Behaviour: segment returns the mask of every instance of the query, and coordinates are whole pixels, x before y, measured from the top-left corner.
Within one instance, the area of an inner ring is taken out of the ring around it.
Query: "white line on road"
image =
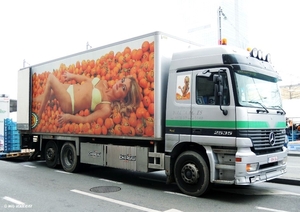
[[[22,202],[17,200],[10,197],[5,196],[4,198],[3,196],[3,199],[13,203],[17,205],[22,205],[26,204]]]
[[[289,212],[287,211],[280,210],[268,208],[256,206],[255,208],[259,210],[262,210],[276,212]]]
[[[95,198],[105,201],[106,201],[117,204],[132,208],[143,211],[150,212],[160,212],[160,211],[140,206],[125,202],[109,198],[93,194],[81,191],[74,189],[70,191],[84,195]],[[166,211],[164,212],[182,212],[175,209],[171,209]]]
[[[156,210],[155,210],[140,206],[125,202],[117,200],[116,200],[109,198],[97,195],[85,192],[74,189],[70,191],[88,196],[102,200],[110,202],[121,205],[132,208],[137,209],[142,211],[153,212],[160,212]]]
[[[99,180],[112,183],[119,184],[123,184],[123,183],[115,181],[113,181],[105,179],[100,178]]]
[[[190,198],[197,198],[192,196],[191,196],[179,193],[173,192],[164,191],[164,193],[175,195],[182,196]]]
[[[23,166],[31,168],[36,168],[36,166],[26,165]]]
[[[55,170],[55,172],[66,174],[72,174],[72,173],[58,170]]]

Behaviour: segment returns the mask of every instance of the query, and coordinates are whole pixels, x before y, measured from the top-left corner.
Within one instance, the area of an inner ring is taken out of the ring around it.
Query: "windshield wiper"
[[[282,111],[277,111],[277,113],[281,113],[279,114],[284,115],[286,114],[285,110],[281,107],[277,105],[278,106],[271,106],[274,108],[278,108]]]
[[[263,108],[265,109],[263,110],[262,110],[257,109],[257,111],[256,109],[257,113],[262,112],[270,113],[269,112],[265,106],[261,103],[256,101],[250,101],[247,103],[258,104]]]

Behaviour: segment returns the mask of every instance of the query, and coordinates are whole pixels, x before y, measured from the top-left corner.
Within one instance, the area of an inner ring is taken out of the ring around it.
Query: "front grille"
[[[244,137],[249,137],[251,140],[253,144],[252,150],[255,154],[259,155],[271,153],[278,152],[282,151],[282,148],[284,144],[285,140],[285,131],[281,129],[266,129],[264,130],[240,130],[239,132],[239,136]],[[271,145],[269,140],[269,136],[271,132],[274,132],[275,136],[275,144]]]

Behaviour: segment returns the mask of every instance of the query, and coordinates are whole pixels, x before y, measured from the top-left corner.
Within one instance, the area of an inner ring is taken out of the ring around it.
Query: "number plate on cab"
[[[278,161],[278,157],[276,156],[272,157],[269,157],[268,159],[268,163],[270,163]]]

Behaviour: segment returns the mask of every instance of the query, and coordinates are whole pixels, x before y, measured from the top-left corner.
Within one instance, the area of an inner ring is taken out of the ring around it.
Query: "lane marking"
[[[36,168],[36,166],[26,165],[22,165],[29,168]]]
[[[150,212],[160,212],[162,211],[155,210],[148,208],[144,207],[129,203],[113,199],[97,195],[85,192],[78,190],[74,189],[69,191],[84,195],[98,199],[105,201],[106,201],[120,205],[132,208],[143,211]],[[182,212],[180,211],[175,209],[171,209],[166,211],[164,212]]]
[[[6,196],[4,197],[3,198],[3,199],[13,203],[17,205],[24,205],[26,204],[22,202],[7,196]]]
[[[195,199],[197,197],[187,195],[185,194],[178,193],[174,192],[164,191],[164,193],[175,195],[180,196],[191,198]]]
[[[72,173],[58,170],[55,170],[55,172],[66,174],[72,174]]]
[[[124,184],[121,182],[119,182],[105,179],[101,178],[99,180],[112,183],[119,184]]]
[[[274,209],[262,207],[256,206],[255,208],[259,210],[262,210],[276,212],[289,212],[287,211]]]

